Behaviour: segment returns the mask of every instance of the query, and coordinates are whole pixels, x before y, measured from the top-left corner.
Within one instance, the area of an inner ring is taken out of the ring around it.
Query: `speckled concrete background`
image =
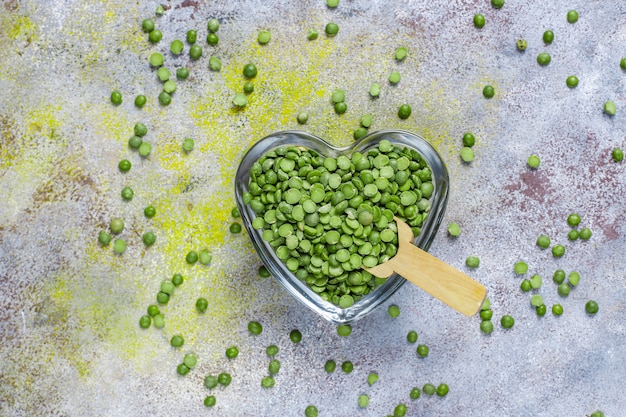
[[[507,1],[502,10],[493,9],[488,1],[342,1],[337,9],[328,9],[323,1],[170,1],[163,17],[154,18],[165,36],[158,45],[150,45],[139,27],[142,19],[154,16],[158,1],[7,0],[0,8],[0,416],[302,416],[308,403],[317,405],[321,416],[390,415],[397,404],[405,403],[411,416],[585,416],[600,408],[610,417],[626,416],[623,381],[626,370],[625,208],[626,165],[610,161],[612,147],[626,148],[626,74],[617,65],[626,52],[626,3],[619,1]],[[467,272],[488,287],[496,325],[490,337],[479,332],[479,317],[465,318],[407,284],[386,305],[353,325],[352,337],[341,339],[330,324],[293,300],[274,280],[258,278],[259,261],[245,235],[230,235],[234,172],[247,146],[273,131],[296,128],[295,115],[302,110],[312,115],[304,129],[337,144],[347,144],[363,113],[374,114],[373,129],[404,128],[428,138],[447,161],[452,183],[446,219],[430,252],[463,270],[466,256],[479,255],[481,266]],[[164,309],[167,321],[164,330],[140,330],[137,322],[154,298],[160,283],[178,271],[187,279]],[[155,101],[161,87],[147,61],[153,51],[162,51],[170,68],[188,65],[192,75],[179,86],[168,108]],[[560,301],[566,313],[538,318],[512,269],[520,259],[545,278],[540,292],[549,307]],[[117,215],[125,219],[128,250],[120,257],[97,244],[97,234]],[[250,60],[260,67],[253,95],[244,111],[233,111],[229,100],[244,84],[239,70]],[[196,28],[205,55],[196,62],[169,54],[169,42]],[[144,161],[125,144],[138,120],[147,124],[154,152]],[[581,284],[564,300],[549,277],[557,268],[581,272]],[[224,371],[233,374],[232,385],[215,391],[217,406],[206,410],[204,376]],[[259,387],[269,362],[264,347],[277,343],[282,368],[271,391]],[[594,234],[589,241],[568,242],[566,216],[576,211]],[[458,159],[462,134],[469,129],[477,135],[476,160],[467,166]],[[411,387],[446,382],[451,388],[447,397],[408,398]],[[213,265],[188,267],[183,259],[188,250],[207,247],[214,251]],[[541,232],[567,247],[565,257],[556,259],[533,244]],[[346,90],[349,112],[337,117],[328,101],[335,87]],[[404,335],[413,328],[430,348],[430,356],[420,360]],[[341,26],[337,37],[306,41],[308,28],[321,30],[331,20]],[[174,371],[185,352],[196,352],[199,365],[184,378]],[[220,18],[219,45],[213,48],[204,42],[208,17]],[[354,361],[354,372],[326,374],[322,366],[329,359]],[[411,103],[414,115],[402,122],[394,113],[402,102]],[[201,294],[211,301],[206,315],[195,314],[194,301]],[[262,336],[250,337],[245,326],[252,319],[264,324]],[[507,332],[496,323],[504,313],[515,316],[516,326]],[[451,240],[444,229],[450,220],[460,223],[463,234]],[[180,332],[187,342],[180,352],[168,346],[169,337]],[[208,56],[219,55],[225,67],[218,73],[208,71]],[[155,246],[145,249],[140,236],[149,229],[158,235]],[[544,49],[553,55],[549,67],[539,67],[534,58]],[[180,150],[183,137],[194,137],[197,147],[187,156]],[[261,28],[272,32],[271,44],[261,47],[255,39]],[[600,312],[591,318],[583,309],[588,298],[599,302]],[[409,47],[408,59],[398,64],[392,55],[401,44]],[[372,101],[367,91],[374,80],[383,84],[381,97]],[[108,98],[114,88],[124,93],[124,104],[114,108]],[[488,24],[480,31],[471,25],[474,13],[484,13]],[[618,105],[615,117],[604,116],[602,106],[610,98]],[[525,162],[533,152],[542,157],[539,169],[531,172]],[[123,203],[119,193],[126,184],[134,187],[135,199]],[[124,157],[134,162],[130,173],[120,174],[116,165]],[[555,31],[555,43],[545,47],[540,37],[546,28]],[[158,216],[148,221],[141,212],[148,203],[157,206]],[[147,94],[148,105],[140,111],[133,106],[135,94]],[[287,336],[294,327],[303,331],[303,341],[295,346]],[[496,97],[487,101],[480,93],[487,82],[496,88]],[[401,316],[391,320],[385,310],[391,302],[401,307]],[[228,362],[223,349],[237,344],[240,357]],[[567,89],[564,79],[573,73],[581,79],[578,88]],[[403,79],[395,88],[385,80],[397,68]],[[568,9],[578,9],[580,21],[569,25],[565,17]],[[371,399],[368,409],[358,409],[357,396],[366,393]],[[381,380],[369,388],[367,373],[378,372]],[[530,45],[522,54],[514,46],[521,37]]]

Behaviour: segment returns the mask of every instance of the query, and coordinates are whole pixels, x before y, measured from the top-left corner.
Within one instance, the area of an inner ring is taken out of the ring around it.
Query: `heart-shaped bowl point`
[[[339,324],[348,323],[362,317],[384,302],[407,281],[396,273],[354,302],[351,306],[344,308],[325,300],[287,268],[286,264],[278,257],[273,247],[263,239],[262,231],[254,228],[252,224],[257,215],[243,197],[250,194],[250,182],[254,164],[271,151],[287,147],[295,147],[311,150],[325,157],[337,158],[341,155],[349,157],[356,152],[364,154],[377,147],[383,141],[387,141],[396,147],[417,151],[430,169],[434,190],[429,198],[430,206],[427,216],[421,225],[419,234],[414,238],[414,244],[424,250],[428,250],[434,238],[443,218],[447,202],[449,186],[449,178],[446,166],[436,150],[423,138],[407,131],[395,130],[385,130],[372,133],[345,147],[336,147],[313,135],[299,131],[285,131],[272,134],[255,143],[244,156],[238,168],[235,179],[235,193],[236,203],[249,236],[262,261],[273,277],[279,281],[294,297],[329,321]]]

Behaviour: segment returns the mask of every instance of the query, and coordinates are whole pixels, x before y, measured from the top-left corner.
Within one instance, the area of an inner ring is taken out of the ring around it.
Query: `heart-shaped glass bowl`
[[[244,203],[243,196],[249,189],[251,166],[272,149],[288,146],[304,147],[315,151],[322,155],[336,158],[343,154],[348,156],[355,151],[364,153],[378,145],[381,140],[387,140],[395,145],[416,150],[425,159],[431,170],[434,190],[430,200],[431,206],[429,214],[421,228],[421,232],[414,240],[415,245],[428,251],[443,218],[447,202],[449,186],[449,177],[445,164],[435,149],[423,138],[409,132],[397,130],[384,130],[369,134],[347,147],[335,147],[315,136],[301,131],[285,131],[272,134],[255,143],[247,152],[239,165],[235,179],[235,191],[236,203],[250,238],[262,261],[273,277],[279,281],[294,297],[329,321],[339,324],[347,323],[362,317],[384,302],[407,281],[396,273],[348,308],[342,308],[323,299],[294,275],[276,255],[273,248],[262,237],[262,233],[252,227],[252,222],[256,215],[248,205]]]

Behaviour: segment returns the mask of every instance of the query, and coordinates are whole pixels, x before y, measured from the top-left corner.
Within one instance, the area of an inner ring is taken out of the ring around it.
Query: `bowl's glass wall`
[[[372,133],[357,141],[349,147],[337,148],[317,137],[301,131],[284,131],[273,134],[259,141],[248,150],[241,162],[235,177],[236,203],[241,213],[244,225],[262,261],[272,275],[276,279],[297,299],[330,321],[337,323],[347,323],[363,316],[382,303],[407,281],[396,274],[389,277],[385,283],[377,287],[346,310],[324,300],[290,272],[275,254],[273,248],[263,240],[260,232],[252,228],[251,224],[256,215],[243,201],[243,196],[248,189],[252,164],[272,149],[285,146],[300,146],[312,149],[323,155],[335,157],[357,151],[364,152],[376,146],[383,139],[389,140],[392,144],[415,149],[425,158],[431,170],[435,190],[431,198],[431,208],[427,219],[422,226],[420,235],[415,238],[415,244],[424,250],[428,250],[443,218],[448,198],[449,180],[447,168],[437,152],[426,140],[412,133],[398,130],[386,130]]]

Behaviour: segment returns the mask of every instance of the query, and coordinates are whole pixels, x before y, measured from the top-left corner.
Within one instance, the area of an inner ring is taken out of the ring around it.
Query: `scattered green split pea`
[[[377,97],[380,95],[381,87],[379,83],[373,82],[375,83],[372,83],[369,90],[369,94],[373,97]]]
[[[195,305],[197,310],[201,313],[205,313],[208,308],[208,300],[207,300],[204,298],[198,298]]]
[[[111,240],[111,238],[110,234],[104,231],[101,231],[98,236],[98,240],[100,244],[104,246],[108,246],[110,244]]]
[[[509,329],[513,327],[515,322],[513,317],[509,315],[505,315],[503,316],[502,316],[500,321],[503,328]]]
[[[565,271],[564,271],[560,269],[558,271],[557,269],[553,275],[553,282],[557,284],[560,284],[564,282],[566,276]]]
[[[379,377],[377,373],[372,372],[368,374],[368,376],[367,381],[369,386],[371,386],[379,380]]]
[[[261,334],[263,329],[262,325],[257,321],[250,321],[248,325],[248,330],[251,334],[256,336]]]
[[[405,47],[400,47],[396,49],[395,54],[395,59],[399,61],[403,61],[406,57],[408,53],[407,48]]]
[[[219,42],[219,37],[214,33],[209,33],[207,36],[206,40],[208,45],[214,46],[218,44]]]
[[[551,61],[551,57],[549,53],[545,52],[542,52],[538,54],[537,59],[537,63],[542,66],[548,66]]]
[[[331,23],[333,22],[329,23],[325,26],[325,32],[328,37],[332,37],[336,36],[339,31],[339,26],[335,23]]]
[[[530,303],[535,307],[537,307],[543,304],[543,299],[541,295],[539,294],[534,294],[531,298]]]
[[[400,119],[407,119],[411,114],[412,110],[409,104],[403,104],[399,107],[398,111],[398,115]]]
[[[369,404],[369,396],[365,394],[363,394],[358,396],[358,400],[357,401],[360,408],[366,408]]]
[[[563,297],[567,297],[570,294],[571,290],[570,286],[566,283],[562,283],[558,285],[557,290],[558,294]]]
[[[577,87],[579,82],[578,78],[574,75],[571,75],[567,77],[566,82],[567,87],[572,88],[573,88]]]
[[[150,56],[149,61],[151,66],[154,67],[160,67],[164,62],[164,58],[162,54],[157,52],[150,54]]]
[[[464,133],[462,140],[464,146],[469,147],[471,147],[475,145],[475,136],[474,134],[470,132],[465,132],[467,133]]]
[[[495,91],[494,87],[490,85],[486,85],[483,89],[483,96],[488,99],[490,99],[494,97],[495,95]]]
[[[299,330],[295,329],[291,331],[289,336],[291,341],[294,343],[298,343],[301,342],[302,338],[302,334]]]
[[[123,200],[128,201],[132,200],[134,196],[134,192],[131,187],[126,186],[125,188],[124,186],[121,192],[121,196]]]
[[[196,44],[195,44],[190,47],[189,53],[189,57],[193,60],[197,60],[202,56],[203,52],[203,51],[202,47]]]
[[[470,256],[466,258],[466,266],[470,268],[478,268],[480,264],[480,259],[476,256]]]
[[[247,63],[244,67],[242,72],[245,78],[248,79],[255,78],[258,73],[258,69],[255,64],[251,63]]]
[[[248,100],[246,96],[245,95],[241,93],[236,93],[232,101],[233,105],[237,107],[241,108],[247,105],[248,104]]]
[[[151,43],[157,43],[162,39],[162,35],[163,36],[161,31],[157,29],[155,29],[149,32],[148,38]]]
[[[318,415],[318,411],[317,407],[313,405],[310,405],[305,408],[305,417],[317,417]]]
[[[530,280],[526,279],[523,279],[520,285],[520,289],[524,292],[526,292],[530,291],[532,287],[531,288]]]
[[[218,19],[214,18],[210,18],[207,23],[207,28],[210,33],[214,33],[218,31],[220,26]]]
[[[527,161],[528,166],[532,169],[536,169],[539,167],[540,163],[540,158],[536,155],[534,154],[530,156]]]
[[[239,351],[237,347],[235,346],[230,346],[232,347],[228,347],[225,351],[225,356],[229,359],[234,359],[239,355]]]
[[[580,275],[578,272],[574,271],[573,271],[568,274],[568,283],[572,286],[574,287],[578,285],[580,281]]]
[[[351,326],[348,324],[342,324],[337,327],[337,334],[340,336],[344,337],[348,337],[352,332]]]
[[[528,264],[525,262],[521,261],[514,263],[514,268],[515,274],[520,275],[526,274],[528,271]]]
[[[570,213],[567,218],[567,222],[569,226],[574,227],[579,225],[581,221],[581,218],[579,214],[575,213]]]
[[[257,40],[258,39],[259,44],[264,45],[269,43],[271,39],[271,34],[269,31],[263,30],[259,32],[258,36]]]
[[[405,404],[401,403],[394,408],[394,412],[393,417],[403,417],[405,416],[407,412],[407,408]]]
[[[480,329],[483,333],[488,334],[492,333],[492,332],[494,328],[493,324],[491,320],[483,320],[480,325]]]
[[[389,75],[388,79],[391,84],[397,84],[399,83],[401,79],[401,74],[399,73],[400,72],[394,71]]]
[[[563,245],[557,244],[552,249],[552,255],[557,258],[559,258],[563,256],[565,252],[565,248]]]
[[[461,229],[457,222],[452,222],[448,225],[448,229],[447,229],[450,236],[455,237],[459,236],[461,232]]]
[[[443,397],[447,395],[449,391],[449,387],[447,384],[441,383],[436,389],[436,394],[441,397]]]
[[[179,55],[183,52],[184,46],[183,42],[178,39],[176,39],[170,43],[170,51],[175,55]]]
[[[540,248],[545,249],[549,247],[551,242],[550,238],[546,235],[545,235],[541,234],[543,235],[538,236],[536,243]]]
[[[475,27],[481,29],[479,28],[483,28],[485,24],[485,19],[484,15],[480,14],[475,14],[473,18],[473,22]]]
[[[209,60],[209,68],[211,71],[215,71],[217,72],[221,71],[222,65],[222,64],[219,58],[215,56],[211,56]]]
[[[579,235],[580,239],[585,240],[585,241],[590,239],[592,235],[592,230],[586,227],[580,230]]]
[[[544,43],[547,44],[551,44],[554,40],[554,32],[551,30],[546,30],[543,35],[542,38]]]
[[[547,312],[547,308],[545,304],[541,304],[537,306],[536,307],[536,312],[537,316],[541,317],[545,316],[546,312]]]
[[[592,300],[590,300],[586,303],[585,307],[585,311],[590,315],[593,315],[597,313],[598,313],[599,309],[598,303]]]
[[[187,68],[183,67],[177,69],[176,74],[177,79],[182,80],[186,80],[189,76],[189,71]]]
[[[421,345],[418,345],[416,351],[418,355],[419,356],[423,358],[427,357],[429,353],[429,349],[427,345],[423,344],[419,344]]]
[[[199,256],[197,252],[192,250],[188,252],[185,258],[186,262],[191,265],[195,264],[198,261],[199,257]]]
[[[150,246],[154,244],[155,243],[157,238],[156,237],[155,233],[151,231],[144,233],[144,235],[142,237],[143,242],[146,246]]]
[[[193,139],[189,138],[186,138],[183,140],[182,147],[185,152],[191,152],[193,149],[195,145],[195,141]]]
[[[368,134],[367,129],[363,127],[358,127],[360,128],[355,129],[353,133],[353,138],[356,140],[360,139]]]
[[[538,289],[541,287],[542,283],[542,279],[540,275],[536,274],[532,276],[530,280],[530,284],[533,289]]]
[[[425,394],[430,395],[434,395],[436,390],[436,387],[432,384],[428,383],[423,385],[422,390],[424,393]]]
[[[183,362],[187,367],[191,369],[195,367],[197,363],[197,359],[196,355],[192,353],[187,353],[189,354],[185,354],[183,361]]]
[[[569,10],[567,13],[567,21],[572,24],[577,22],[579,18],[579,15],[577,11],[575,10]]]
[[[165,67],[159,67],[157,71],[157,76],[161,82],[164,82],[170,79],[171,73],[169,69]]]
[[[121,239],[116,239],[114,242],[113,251],[117,254],[121,254],[125,251],[127,246],[125,240]]]
[[[469,147],[465,146],[461,148],[460,155],[463,162],[468,163],[472,162],[475,158],[475,156],[474,151]]]
[[[122,94],[118,91],[116,90],[111,93],[110,99],[112,103],[112,104],[116,105],[116,106],[121,104],[123,100],[122,98]]]
[[[124,229],[125,225],[123,220],[119,218],[115,218],[110,221],[109,227],[112,233],[115,234],[120,234]]]
[[[605,113],[609,116],[614,116],[616,113],[616,109],[617,111],[616,105],[613,101],[609,100],[610,101],[606,101],[604,105],[604,113]]]

